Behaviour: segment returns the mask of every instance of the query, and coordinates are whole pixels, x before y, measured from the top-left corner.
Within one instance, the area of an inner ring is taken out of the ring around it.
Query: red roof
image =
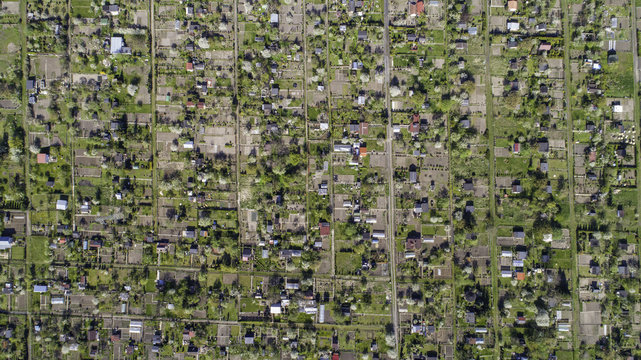
[[[334,353],[332,356],[332,360],[339,360],[339,355],[338,353]]]
[[[424,2],[421,0],[420,0],[416,2],[416,13],[419,15],[423,13],[424,11]]]
[[[524,280],[525,280],[525,273],[523,272],[517,272],[516,277],[516,279],[521,281]]]
[[[188,101],[186,104],[186,106],[190,108],[195,106],[193,102],[192,101]]]
[[[539,47],[539,51],[550,51],[552,47],[553,46],[549,43],[546,42],[542,43],[541,43]]]
[[[411,122],[409,128],[409,132],[412,133],[418,133],[420,129],[420,115],[418,114],[413,114],[411,120]]]
[[[520,151],[520,143],[514,143],[513,148],[513,152],[515,153],[519,153]]]
[[[189,71],[193,71],[193,63],[189,62],[187,62],[186,65],[186,70]]]
[[[367,150],[366,146],[361,146],[359,149],[360,157],[364,157],[367,156]]]
[[[323,236],[330,235],[330,227],[329,223],[323,222],[324,223],[319,223],[319,225],[320,235]]]
[[[37,163],[40,164],[44,164],[49,162],[49,156],[48,154],[40,153],[37,156]]]
[[[406,250],[413,250],[420,249],[421,247],[421,240],[417,238],[407,238],[405,244]]]

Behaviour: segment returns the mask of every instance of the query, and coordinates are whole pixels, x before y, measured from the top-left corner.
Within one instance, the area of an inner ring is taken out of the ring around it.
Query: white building
[[[134,320],[130,321],[130,326],[129,330],[131,334],[136,333],[136,334],[140,334],[142,331],[143,324],[142,321],[132,321]]]
[[[275,303],[270,306],[270,313],[276,315],[281,314],[282,312],[282,308],[280,303]]]
[[[67,200],[59,199],[56,204],[56,210],[60,210],[64,211],[67,210],[68,206],[68,202]]]
[[[131,54],[131,49],[125,46],[125,44],[124,39],[120,36],[115,36],[110,38],[110,53],[113,54]]]
[[[51,305],[63,305],[64,303],[64,298],[62,297],[52,297],[51,300]]]
[[[6,236],[2,236],[1,238],[0,236],[0,250],[5,250],[11,248],[13,244],[13,239],[10,237]]]

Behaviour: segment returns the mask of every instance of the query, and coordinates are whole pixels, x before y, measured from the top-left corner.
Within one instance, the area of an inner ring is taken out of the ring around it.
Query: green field
[[[44,263],[49,261],[48,252],[49,252],[48,247],[49,243],[47,237],[33,236],[27,242],[27,247],[28,261],[32,263]]]

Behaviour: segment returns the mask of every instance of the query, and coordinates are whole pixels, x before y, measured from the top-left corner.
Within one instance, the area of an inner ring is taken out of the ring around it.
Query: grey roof
[[[547,172],[549,168],[549,166],[547,162],[542,162],[541,161],[540,166],[542,172]]]
[[[539,144],[539,151],[542,152],[549,152],[549,144],[546,139],[545,141],[540,141]]]
[[[416,183],[417,181],[417,172],[415,171],[410,171],[409,176],[410,183]]]

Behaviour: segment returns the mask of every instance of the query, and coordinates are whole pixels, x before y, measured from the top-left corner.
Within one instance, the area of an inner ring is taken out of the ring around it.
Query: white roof
[[[122,37],[111,37],[110,46],[110,53],[112,54],[116,54],[121,53],[122,47],[124,46],[124,42]]]
[[[270,306],[270,313],[273,314],[281,314],[281,304],[279,303],[275,303]]]
[[[68,202],[67,200],[59,199],[58,201],[57,199],[56,208],[58,210],[66,210],[68,206]]]
[[[51,304],[53,305],[57,305],[64,304],[64,298],[60,297],[55,297],[51,298]]]
[[[324,323],[325,321],[325,305],[320,305],[319,323]]]
[[[5,250],[11,248],[11,247],[13,243],[13,239],[10,237],[6,236],[2,236],[1,238],[0,236],[0,250]]]
[[[270,22],[273,23],[278,23],[279,21],[279,15],[276,13],[272,13],[270,16]]]
[[[512,266],[516,267],[520,267],[524,266],[524,264],[523,260],[513,260],[512,265]]]

